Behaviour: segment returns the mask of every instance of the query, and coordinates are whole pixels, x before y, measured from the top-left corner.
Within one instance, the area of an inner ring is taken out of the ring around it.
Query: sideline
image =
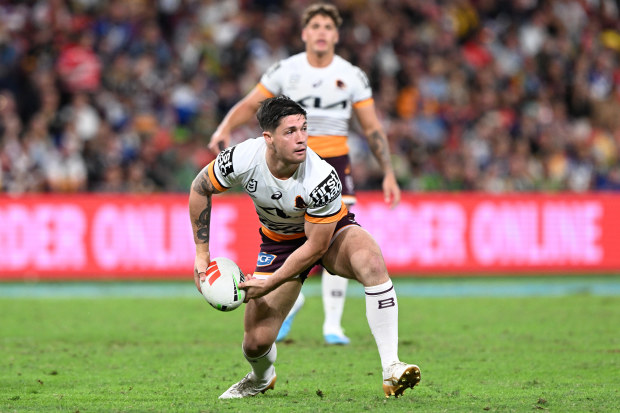
[[[606,296],[620,296],[620,276],[574,277],[564,277],[558,276],[544,277],[452,278],[446,279],[428,278],[392,278],[398,295],[405,297],[521,297],[583,295]],[[0,298],[104,298],[108,297],[155,298],[194,297],[199,295],[191,281],[186,282],[176,281],[171,282],[161,281],[99,281],[95,282],[14,282],[0,283]],[[313,297],[322,294],[319,277],[312,277],[306,281],[302,291],[306,296]],[[347,297],[363,297],[364,291],[360,284],[350,282],[347,291]]]

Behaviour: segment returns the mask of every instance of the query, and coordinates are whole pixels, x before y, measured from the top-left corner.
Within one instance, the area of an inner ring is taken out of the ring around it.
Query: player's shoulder
[[[334,55],[334,58],[332,63],[335,67],[352,71],[361,71],[363,70],[349,61],[345,59],[338,55]]]
[[[269,76],[277,72],[294,70],[299,68],[299,66],[304,64],[307,60],[305,56],[305,51],[285,58],[280,60],[275,63],[265,72],[265,76]]]
[[[352,89],[356,91],[356,96],[355,100],[362,100],[368,98],[371,91],[369,79],[366,74],[362,69],[343,58],[335,54],[333,63],[334,67],[334,72],[349,79],[349,83],[352,85]]]
[[[231,173],[240,174],[258,164],[260,156],[264,154],[265,142],[263,138],[248,139],[238,144],[227,148],[218,154],[217,159],[217,164],[222,175],[225,177]]]
[[[305,161],[306,169],[310,174],[308,175],[319,175],[324,174],[329,172],[330,168],[333,169],[333,167],[309,147],[307,147],[306,162]]]
[[[342,192],[342,185],[338,176],[334,168],[308,147],[307,157],[305,164],[305,186],[310,198],[311,203],[316,207],[321,206],[333,201]]]
[[[281,67],[285,70],[289,70],[298,71],[304,67],[309,66],[305,51],[297,54],[293,55],[281,60]]]

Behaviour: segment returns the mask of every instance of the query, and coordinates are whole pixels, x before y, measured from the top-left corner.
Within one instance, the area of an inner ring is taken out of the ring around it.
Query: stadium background
[[[398,179],[405,193],[403,204],[391,212],[382,203],[378,191],[382,177],[355,125],[350,140],[356,186],[362,191],[356,211],[360,220],[381,242],[390,271],[396,274],[447,274],[613,272],[620,268],[617,233],[620,174],[618,159],[620,139],[620,21],[617,2],[564,0],[456,1],[336,1],[345,19],[337,52],[364,70],[372,80],[376,104],[392,148]],[[195,173],[214,157],[205,147],[209,137],[226,111],[246,93],[273,62],[304,49],[299,34],[299,14],[307,1],[140,1],[55,0],[49,1],[4,1],[0,6],[0,278],[10,279],[118,277],[186,277],[194,255],[186,209],[188,187]],[[214,255],[230,255],[249,271],[253,267],[257,225],[249,201],[231,194],[217,199]],[[258,134],[256,124],[235,133],[235,141]]]

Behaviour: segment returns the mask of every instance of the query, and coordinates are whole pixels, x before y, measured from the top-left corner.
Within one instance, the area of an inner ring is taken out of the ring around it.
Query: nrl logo
[[[255,192],[257,188],[257,181],[253,179],[249,179],[251,180],[246,184],[246,187],[245,187],[248,192],[251,193]]]

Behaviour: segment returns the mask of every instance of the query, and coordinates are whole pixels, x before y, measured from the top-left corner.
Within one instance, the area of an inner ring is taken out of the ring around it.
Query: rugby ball
[[[211,306],[220,311],[231,311],[237,308],[244,302],[246,291],[239,289],[238,284],[245,281],[245,276],[237,264],[233,261],[225,257],[219,257],[212,260],[207,268],[205,280],[200,282],[201,290],[204,297]]]

